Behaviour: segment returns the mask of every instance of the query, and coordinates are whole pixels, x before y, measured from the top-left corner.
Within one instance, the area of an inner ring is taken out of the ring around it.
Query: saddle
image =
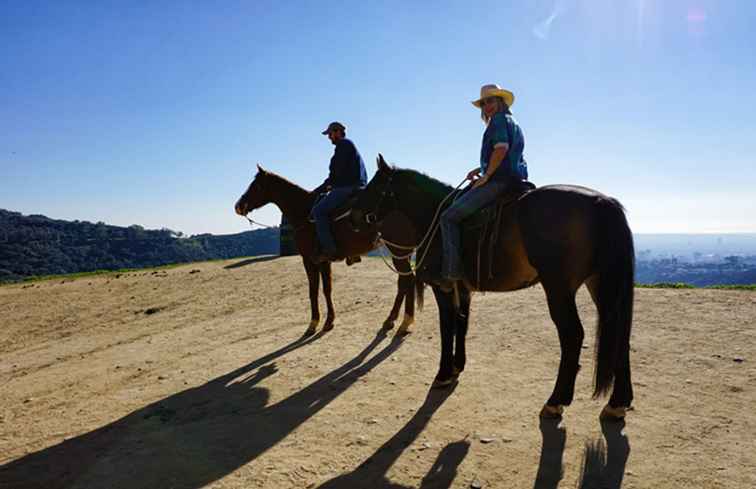
[[[350,211],[356,198],[356,194],[362,188],[356,188],[349,196],[345,203],[339,206],[329,213],[329,220],[331,224],[348,217]],[[321,245],[316,236],[314,242],[313,257],[322,257]],[[347,256],[345,259],[348,266],[361,262],[361,258],[358,254],[354,256]],[[328,194],[326,193],[320,193],[313,204],[313,207]],[[307,220],[314,225],[315,219],[310,215]]]
[[[515,183],[495,201],[489,205],[481,209],[475,214],[462,223],[462,232],[463,236],[468,233],[465,232],[487,226],[498,221],[502,210],[525,194],[537,188],[533,183],[526,181],[520,181]]]
[[[357,187],[349,196],[345,203],[339,206],[329,213],[329,219],[331,223],[338,221],[347,217],[348,213],[351,209],[356,199],[356,194],[362,189]],[[326,193],[320,193],[313,204],[313,207],[328,194]],[[308,221],[314,224],[315,220],[310,213],[308,217]]]
[[[466,274],[469,281],[475,284],[476,288],[481,289],[482,272],[487,273],[487,279],[493,279],[493,271],[494,255],[497,250],[496,246],[499,241],[501,231],[507,216],[514,209],[513,204],[536,187],[533,183],[526,181],[519,181],[514,184],[494,202],[466,220],[462,222],[461,230],[462,240],[462,251],[475,252],[474,267],[473,271],[466,267]],[[488,265],[486,270],[481,270],[484,261]],[[485,251],[487,255],[483,255]]]
[[[470,253],[475,253],[474,267],[470,269],[465,263],[466,278],[480,288],[482,276],[481,263],[489,264],[486,271],[491,279],[494,273],[491,268],[493,254],[500,236],[500,232],[504,218],[511,209],[514,203],[528,193],[537,187],[529,181],[521,181],[512,184],[507,190],[491,204],[481,209],[461,224],[461,232],[462,240],[460,253],[464,255]],[[432,242],[422,265],[422,273],[433,280],[436,275],[440,275],[442,256],[441,232],[438,232]],[[423,256],[424,250],[418,250],[418,256]],[[482,255],[486,250],[487,256]],[[450,200],[447,206],[451,204]]]

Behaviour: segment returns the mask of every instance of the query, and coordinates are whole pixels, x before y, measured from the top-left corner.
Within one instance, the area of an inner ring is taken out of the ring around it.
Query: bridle
[[[419,248],[426,247],[423,253],[414,266],[410,263],[410,272],[403,272],[396,269],[386,260],[386,255],[380,254],[386,264],[391,270],[400,275],[412,275],[420,268],[426,257],[430,248],[429,244],[433,239],[439,227],[439,215],[444,205],[449,198],[457,193],[458,189],[468,180],[466,178],[441,201],[437,208],[434,216],[424,237],[418,244],[410,246],[403,245],[386,240],[379,231],[377,234],[377,242],[387,250],[392,258],[399,260],[409,259]],[[395,198],[396,196],[391,187],[392,180],[394,175],[392,171],[374,209],[370,212],[366,213],[364,218],[366,223],[370,225],[378,224],[377,214],[380,207],[386,197]],[[398,255],[391,251],[391,247],[404,250],[409,250],[409,253],[402,255]]]
[[[378,220],[377,214],[384,200],[387,196],[391,198],[395,198],[395,194],[391,187],[392,180],[394,175],[392,170],[389,176],[387,181],[380,195],[375,207],[372,211],[366,213],[364,217],[365,221],[368,225],[373,225],[377,224]]]

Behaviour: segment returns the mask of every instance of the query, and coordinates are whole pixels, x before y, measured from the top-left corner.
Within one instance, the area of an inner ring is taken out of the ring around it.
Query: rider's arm
[[[477,186],[485,184],[494,174],[499,168],[506,156],[510,147],[509,132],[507,126],[508,122],[505,114],[500,112],[494,115],[490,122],[491,136],[490,140],[493,145],[493,150],[490,156],[485,174],[476,182]]]
[[[497,143],[494,148],[494,150],[490,158],[488,167],[485,174],[483,178],[489,179],[495,172],[501,164],[504,159],[505,158],[509,148],[509,143]]]
[[[506,156],[509,148],[508,143],[497,143],[494,147],[494,151],[492,152],[486,172],[482,177],[475,181],[473,188],[483,185],[488,182],[491,177],[499,167]]]

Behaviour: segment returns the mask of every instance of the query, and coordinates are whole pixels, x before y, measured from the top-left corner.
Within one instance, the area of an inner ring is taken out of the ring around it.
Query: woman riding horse
[[[572,401],[584,334],[575,301],[576,290],[585,283],[598,310],[594,378],[594,398],[611,392],[610,399],[600,415],[605,418],[623,418],[633,399],[629,357],[634,293],[634,251],[633,238],[622,207],[618,201],[594,190],[573,185],[549,185],[528,192],[500,209],[494,222],[495,234],[473,233],[464,235],[461,270],[485,270],[489,273],[457,282],[457,296],[440,282],[432,283],[439,311],[441,338],[440,367],[434,381],[435,388],[450,385],[463,370],[466,362],[465,341],[469,318],[471,291],[513,291],[541,283],[546,294],[550,315],[557,328],[561,351],[561,359],[554,390],[541,411],[542,417],[558,417]],[[355,226],[378,226],[383,240],[390,242],[406,236],[406,222],[411,223],[415,235],[423,238],[416,242],[419,269],[427,265],[426,252],[433,242],[439,212],[455,193],[454,188],[413,170],[392,168],[379,155],[377,172],[353,204],[351,218]],[[497,157],[495,141],[484,175],[494,175],[491,163],[503,161],[507,154],[502,151]],[[474,253],[484,239],[493,253]],[[439,277],[442,271],[436,270],[430,273]],[[483,182],[476,189],[492,184]],[[511,143],[507,152],[515,150]],[[507,92],[499,92],[502,99]]]
[[[514,102],[514,94],[494,84],[481,86],[480,98],[471,103],[481,109],[481,117],[487,126],[483,136],[480,154],[480,166],[473,169],[467,174],[467,179],[473,182],[472,188],[453,202],[441,215],[441,225],[443,248],[443,279],[449,284],[463,279],[463,273],[460,257],[460,224],[482,208],[490,204],[511,187],[513,182],[527,180],[527,166],[523,157],[524,138],[520,127],[511,114],[510,108]]]

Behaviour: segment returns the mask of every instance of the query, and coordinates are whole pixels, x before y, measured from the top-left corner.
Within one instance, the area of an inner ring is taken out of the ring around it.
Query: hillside
[[[279,233],[277,228],[251,231],[236,234],[216,236],[207,234],[187,237],[168,229],[147,230],[137,225],[121,227],[91,222],[56,220],[39,215],[25,216],[19,213],[0,209],[0,282],[17,280],[33,276],[148,267],[169,264],[264,254],[279,254]]]
[[[700,489],[756,487],[756,414],[752,408],[756,403],[756,294],[748,291],[637,289],[631,355],[636,401],[625,423],[599,423],[597,418],[604,401],[590,399],[595,313],[586,290],[578,292],[578,306],[587,332],[574,401],[560,423],[539,421],[538,412],[553,386],[559,361],[559,342],[540,287],[507,294],[478,294],[473,298],[466,369],[455,389],[429,392],[439,355],[437,312],[431,293],[411,335],[402,341],[378,333],[395,293],[395,276],[376,258],[351,267],[335,265],[334,299],[337,313],[334,331],[301,339],[310,319],[305,274],[298,257],[267,259],[240,259],[193,264],[167,269],[0,286],[0,458],[0,487],[7,488],[308,488],[372,489],[427,488],[608,488]]]

